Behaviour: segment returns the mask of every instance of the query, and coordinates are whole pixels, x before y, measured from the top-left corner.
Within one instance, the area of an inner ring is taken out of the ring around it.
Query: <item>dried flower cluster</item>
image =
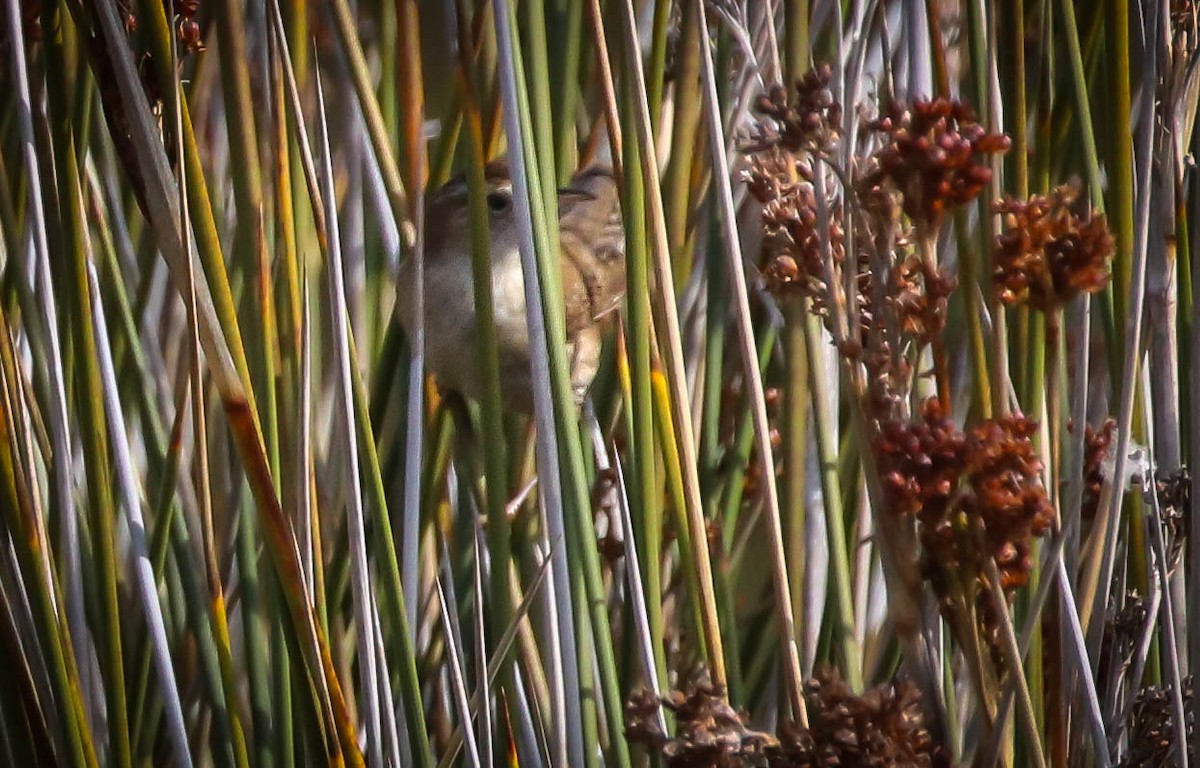
[[[1009,305],[1026,300],[1035,308],[1042,311],[1058,309],[1081,292],[1093,293],[1102,289],[1109,279],[1108,262],[1115,249],[1115,242],[1103,215],[1093,211],[1081,216],[1073,210],[1079,191],[1072,186],[1062,186],[1046,196],[1034,195],[1025,202],[1008,198],[996,203],[996,211],[1005,215],[1005,232],[997,237],[994,252],[994,279],[1001,301]]]
[[[935,742],[925,725],[918,688],[905,681],[885,683],[856,696],[833,670],[821,670],[807,683],[805,692],[810,728],[788,723],[782,725],[777,736],[747,728],[744,718],[724,703],[719,691],[702,682],[687,693],[677,691],[660,701],[645,692],[636,693],[627,707],[627,738],[656,752],[673,768],[743,768],[756,765],[765,768],[831,768],[849,766],[915,768],[940,768],[951,764],[945,750]],[[673,739],[664,735],[657,723],[659,703],[675,714],[678,733]]]
[[[906,680],[882,684],[857,695],[832,670],[822,670],[806,686],[806,698],[810,727],[807,731],[793,726],[781,729],[781,744],[778,748],[779,761],[773,760],[770,765],[822,768],[840,766],[931,768],[949,765],[949,759],[926,729],[918,689]]]
[[[1115,434],[1116,421],[1108,417],[1099,428],[1086,427],[1084,436],[1083,489],[1081,516],[1083,520],[1090,521],[1094,519],[1099,506],[1105,475],[1104,465],[1109,456]]]
[[[936,398],[925,402],[921,420],[917,422],[888,421],[881,424],[875,447],[888,508],[893,514],[918,517],[932,535],[949,526],[947,513],[965,467],[966,437],[943,412]]]
[[[762,270],[769,290],[777,296],[805,295],[827,303],[830,286],[826,285],[828,267],[823,258],[822,239],[826,238],[834,268],[844,260],[844,238],[841,205],[828,204],[825,234],[822,230],[813,180],[813,157],[834,147],[840,136],[841,109],[829,86],[832,72],[827,64],[804,75],[792,90],[776,85],[756,100],[755,111],[760,115],[742,148],[748,153],[748,169],[742,174],[749,192],[763,205],[764,255]]]
[[[906,399],[912,373],[912,366],[904,356],[894,352],[903,345],[890,341],[881,331],[862,358],[868,377],[865,410],[871,417],[881,422],[893,420],[897,414],[901,413]]]
[[[1179,764],[1176,758],[1176,737],[1175,714],[1170,687],[1149,686],[1139,691],[1130,716],[1128,725],[1129,735],[1129,749],[1120,763],[1121,768],[1157,768]],[[1189,676],[1183,682],[1183,693],[1188,761],[1190,765],[1194,760],[1193,739],[1194,719],[1193,677]]]
[[[183,49],[187,53],[194,53],[204,50],[201,27],[195,19],[201,5],[200,0],[172,0],[178,19],[176,26],[176,31]]]
[[[911,242],[906,238],[897,238],[882,246],[890,255],[887,263],[863,274],[865,285],[859,290],[863,335],[860,349],[842,349],[843,354],[856,357],[862,351],[861,360],[868,374],[866,411],[875,420],[888,422],[903,412],[912,382],[913,366],[922,348],[935,342],[944,330],[947,322],[949,299],[957,285],[957,280],[947,269],[937,266],[910,249]],[[877,271],[884,275],[881,288],[875,285]],[[869,242],[869,235],[858,241]]]
[[[1133,641],[1141,631],[1147,617],[1147,606],[1144,598],[1135,591],[1131,591],[1125,595],[1125,602],[1123,607],[1113,615],[1112,623],[1114,632],[1119,638]]]
[[[180,46],[180,55],[192,54],[204,50],[202,30],[195,18],[201,9],[201,0],[163,0],[164,11],[175,26],[175,30]],[[138,28],[138,18],[133,9],[133,0],[118,0],[117,5],[127,32],[133,34]]]
[[[1031,439],[1037,425],[1021,414],[988,420],[965,433],[958,430],[933,397],[925,402],[921,420],[914,422],[884,421],[874,442],[888,508],[894,514],[913,516],[920,522],[926,572],[938,594],[945,597],[951,592],[950,575],[966,571],[980,576],[987,558],[995,557],[1004,589],[1010,592],[1026,584],[1031,566],[1031,540],[1048,532],[1054,512],[1040,480],[1042,465]]]
[[[792,294],[808,296],[820,300],[827,292],[817,202],[808,169],[788,153],[773,147],[751,156],[748,170],[743,174],[750,193],[761,203],[764,234],[764,262],[761,268],[769,290],[780,299]],[[844,251],[844,235],[841,225],[840,210],[830,206],[828,229],[829,249],[836,264],[842,262]]]
[[[767,119],[759,122],[755,127],[749,147],[750,151],[760,151],[771,148],[778,148],[787,152],[815,152],[827,149],[839,140],[842,115],[841,107],[829,85],[833,73],[828,64],[823,64],[801,77],[791,94],[783,85],[774,85],[755,102],[755,111]]]
[[[774,741],[770,735],[747,728],[742,716],[726,703],[722,692],[706,682],[699,682],[689,692],[675,691],[661,700],[644,690],[634,693],[626,708],[626,737],[630,743],[641,744],[662,757],[670,768],[741,768],[748,765],[763,764],[762,750],[765,745]],[[675,736],[669,736],[660,729],[657,715],[661,705],[675,714],[677,730]]]
[[[1178,40],[1183,41],[1195,39],[1200,18],[1200,6],[1193,0],[1172,0],[1170,7],[1170,27],[1174,37]]]
[[[894,304],[895,314],[902,332],[912,337],[917,344],[923,346],[928,344],[945,329],[949,299],[957,284],[957,279],[944,268],[938,268],[915,254],[911,254],[892,271],[893,290],[888,291],[886,300]]]
[[[192,54],[204,50],[202,30],[195,18],[201,9],[201,0],[163,0],[164,11],[174,27],[180,46],[180,55]],[[127,32],[132,33],[138,29],[138,19],[132,8],[132,0],[118,0]]]
[[[1168,565],[1171,569],[1177,566],[1184,545],[1189,538],[1191,521],[1190,493],[1191,487],[1190,473],[1186,467],[1182,467],[1160,476],[1156,473],[1155,484],[1168,556]]]
[[[1099,672],[1097,679],[1098,690],[1111,690],[1123,686],[1122,677],[1128,674],[1129,666],[1143,641],[1150,607],[1147,600],[1133,588],[1124,593],[1116,592],[1110,595],[1106,612],[1097,668]],[[1060,659],[1051,659],[1048,654],[1057,652],[1048,647],[1043,649],[1044,664],[1060,664]]]
[[[1037,430],[1037,423],[1021,414],[985,421],[970,432],[968,440],[969,451],[967,479],[971,492],[963,503],[969,514],[974,513],[984,523],[987,541],[997,560],[1004,588],[1011,591],[1026,584],[1031,566],[1031,539],[1047,534],[1054,519],[1054,510],[1040,481],[1043,465],[1032,439]]]
[[[977,120],[972,110],[963,102],[941,98],[931,101],[916,101],[909,109],[895,103],[878,119],[866,126],[884,137],[884,145],[873,155],[871,168],[858,180],[859,195],[867,201],[885,196],[889,188],[901,193],[903,210],[915,223],[935,231],[947,209],[973,201],[991,180],[992,173],[986,162],[986,155],[1007,152],[1011,143],[1007,135],[990,133]]]

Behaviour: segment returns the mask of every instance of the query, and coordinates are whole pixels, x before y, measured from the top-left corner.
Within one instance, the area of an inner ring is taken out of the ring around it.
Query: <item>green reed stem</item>
[[[113,485],[109,462],[108,431],[102,403],[102,388],[91,311],[92,299],[88,286],[87,273],[90,247],[82,205],[82,187],[69,108],[65,102],[70,92],[62,59],[63,32],[59,25],[57,5],[43,4],[43,29],[59,31],[48,35],[46,63],[50,112],[49,118],[54,154],[63,239],[70,261],[69,283],[59,289],[70,296],[70,314],[79,378],[77,395],[88,487],[89,511],[103,610],[103,625],[95,633],[106,692],[110,755],[114,765],[132,766],[124,660],[121,633],[121,608],[118,597],[115,529],[116,510],[111,494]]]

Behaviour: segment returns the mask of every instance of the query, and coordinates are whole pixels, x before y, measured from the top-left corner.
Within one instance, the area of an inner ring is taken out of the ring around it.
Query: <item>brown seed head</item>
[[[1097,428],[1085,427],[1084,449],[1083,480],[1084,484],[1081,516],[1084,521],[1092,521],[1098,509],[1104,481],[1104,464],[1115,436],[1116,419],[1108,418]]]
[[[882,135],[884,144],[874,155],[868,169],[858,181],[859,196],[867,200],[885,198],[888,190],[893,189],[900,193],[904,212],[915,222],[933,230],[938,227],[946,210],[973,200],[991,180],[992,174],[986,160],[986,155],[1006,152],[1011,145],[1007,135],[989,133],[977,120],[972,110],[963,102],[939,98],[932,101],[917,101],[907,108],[895,103],[878,119],[868,124],[867,128]]]
[[[996,203],[996,211],[1005,215],[1005,232],[997,237],[993,256],[995,267],[993,276],[1001,301],[1009,305],[1028,299],[1031,306],[1043,311],[1057,309],[1081,292],[1093,293],[1102,289],[1109,279],[1108,261],[1115,251],[1115,242],[1103,215],[1093,211],[1081,216],[1072,210],[1079,193],[1073,186],[1061,186],[1046,196],[1034,195],[1024,202],[1008,198]]]
[[[806,685],[805,697],[809,716],[809,729],[786,723],[780,730],[780,745],[766,748],[769,767],[833,768],[839,766],[931,768],[949,765],[948,755],[933,739],[926,727],[918,689],[908,681],[886,682],[857,695],[831,669],[822,669]]]
[[[768,734],[747,728],[743,717],[726,702],[722,691],[701,680],[685,691],[674,691],[659,700],[646,690],[635,692],[626,706],[626,737],[631,743],[640,744],[662,757],[670,768],[690,768],[694,766],[717,768],[737,768],[754,764],[766,744],[773,743],[774,739]],[[676,731],[674,736],[667,735],[660,728],[657,717],[660,706],[670,710],[675,715]]]
[[[1139,692],[1134,703],[1127,726],[1129,734],[1129,750],[1120,764],[1123,768],[1147,768],[1177,765],[1175,750],[1176,737],[1175,714],[1171,687],[1148,686]],[[1186,736],[1189,765],[1195,760],[1193,747],[1194,711],[1193,676],[1189,676],[1182,681]]]
[[[825,150],[835,144],[840,134],[841,108],[830,87],[832,70],[828,64],[823,64],[801,77],[790,93],[783,85],[772,86],[755,101],[754,110],[765,118],[753,127],[749,149],[754,152],[775,146],[789,152],[807,152]]]
[[[1021,414],[985,421],[968,432],[958,430],[935,397],[925,403],[920,421],[889,420],[881,423],[874,444],[888,512],[917,518],[926,574],[944,601],[949,595],[951,574],[974,573],[976,579],[982,579],[987,559],[995,557],[1006,593],[1025,585],[1032,566],[1032,538],[1047,534],[1055,513],[1040,479],[1042,465],[1032,441],[1037,425]]]
[[[751,156],[748,170],[743,175],[749,190],[762,204],[762,218],[764,233],[764,258],[762,270],[768,289],[777,296],[804,295],[818,299],[818,308],[822,304],[826,289],[817,203],[812,183],[806,179],[807,170],[789,154],[777,149],[769,149]],[[828,245],[835,263],[841,263],[844,253],[844,233],[841,226],[841,212],[839,207],[829,206]]]

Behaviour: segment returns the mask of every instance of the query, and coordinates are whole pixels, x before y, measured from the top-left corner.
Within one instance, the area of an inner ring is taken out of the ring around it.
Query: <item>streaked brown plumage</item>
[[[579,172],[558,197],[563,300],[572,382],[577,398],[582,399],[598,368],[603,320],[616,310],[625,291],[624,241],[617,189],[611,171],[594,165]],[[431,197],[426,209],[425,276],[426,367],[435,374],[441,385],[473,398],[481,397],[483,386],[477,359],[478,330],[471,261],[471,230],[465,181],[453,180]],[[506,407],[528,413],[533,408],[529,339],[519,246],[520,237],[512,197],[512,185],[504,165],[488,165],[489,248],[491,253],[493,306],[499,347],[502,390]],[[398,311],[402,324],[410,334],[413,327],[411,261],[402,264],[398,281]]]

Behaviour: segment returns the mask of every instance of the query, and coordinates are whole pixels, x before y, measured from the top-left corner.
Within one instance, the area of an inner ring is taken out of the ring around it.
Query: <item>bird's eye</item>
[[[511,203],[510,196],[502,192],[496,191],[488,194],[487,199],[488,208],[494,212],[503,212],[507,210]]]

